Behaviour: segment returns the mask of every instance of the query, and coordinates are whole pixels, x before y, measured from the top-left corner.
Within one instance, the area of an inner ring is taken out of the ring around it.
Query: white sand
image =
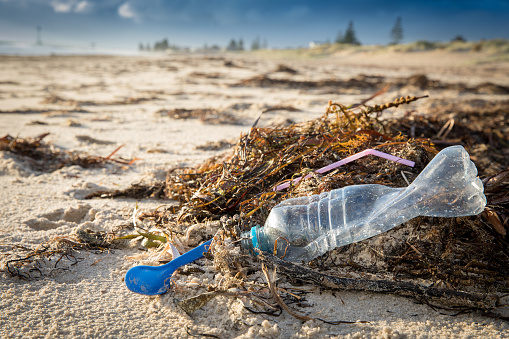
[[[126,168],[111,165],[97,169],[85,169],[75,166],[48,173],[33,172],[26,161],[0,151],[0,261],[15,244],[33,247],[54,237],[67,235],[75,228],[109,231],[128,222],[136,201],[132,199],[82,200],[84,195],[100,188],[124,188],[135,182],[162,179],[171,166],[195,164],[220,152],[195,150],[195,146],[213,141],[238,138],[241,132],[247,131],[262,109],[275,105],[294,106],[301,112],[272,112],[264,115],[262,125],[287,118],[297,121],[309,119],[323,113],[328,100],[350,104],[370,95],[341,93],[333,95],[314,90],[228,87],[237,81],[274,70],[281,60],[228,56],[224,59],[211,59],[195,56],[156,56],[152,57],[0,57],[0,111],[17,111],[17,113],[0,113],[0,135],[31,137],[50,132],[45,141],[68,150],[82,151],[91,155],[106,156],[119,145],[125,145],[115,156],[143,158]],[[68,270],[55,272],[42,280],[24,281],[10,277],[4,266],[0,267],[0,336],[4,338],[49,337],[100,337],[170,338],[187,336],[186,325],[192,333],[208,333],[224,338],[290,337],[405,338],[506,338],[509,328],[507,322],[472,314],[450,317],[402,297],[365,293],[337,292],[312,293],[306,296],[309,314],[332,320],[370,321],[366,323],[331,325],[315,322],[301,322],[285,313],[278,317],[247,312],[239,299],[219,296],[189,317],[176,305],[176,301],[206,291],[205,286],[221,279],[221,274],[204,273],[177,277],[178,290],[161,296],[149,297],[133,294],[126,289],[122,280],[126,270],[137,264],[123,257],[141,252],[135,248],[100,254],[81,252],[83,260]],[[283,62],[301,72],[295,79],[351,78],[359,74],[401,76],[424,73],[431,78],[474,85],[487,81],[509,86],[508,65],[501,63],[474,64],[481,56],[475,54],[432,53],[338,55],[328,59]],[[220,108],[244,120],[244,125],[208,125],[195,120],[176,120],[155,115],[160,108]],[[70,102],[44,103],[52,94],[69,100],[88,101],[79,105],[88,112],[64,112],[74,107]],[[434,98],[447,97],[453,102],[467,98],[505,98],[491,95],[462,95],[430,92]],[[377,99],[377,103],[388,101],[399,95],[420,95],[422,90],[390,91]],[[139,202],[140,209],[152,209],[165,202],[147,199]],[[79,134],[112,143],[98,144],[78,141]],[[135,104],[118,104],[129,97],[148,99]],[[417,103],[398,110],[421,110],[427,103]],[[207,78],[195,73],[218,73],[220,78]],[[231,60],[240,67],[224,67],[224,60]],[[69,127],[70,120],[79,126]],[[47,125],[32,124],[36,120]],[[32,110],[46,113],[26,113]]]

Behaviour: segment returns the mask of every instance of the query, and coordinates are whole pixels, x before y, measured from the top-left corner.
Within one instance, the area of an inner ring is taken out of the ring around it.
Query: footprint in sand
[[[25,221],[25,223],[31,228],[38,231],[49,230],[57,228],[64,225],[75,226],[81,223],[95,220],[96,211],[88,204],[81,204],[76,206],[65,209],[59,209],[42,215],[36,218]]]

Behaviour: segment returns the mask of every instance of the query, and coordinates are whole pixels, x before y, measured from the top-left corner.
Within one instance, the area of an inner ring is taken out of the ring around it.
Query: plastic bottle
[[[385,232],[417,216],[455,217],[481,214],[486,204],[482,181],[477,178],[477,169],[462,146],[451,146],[438,153],[411,185],[405,188],[393,188],[374,184],[349,186],[313,196],[288,199],[274,207],[268,217],[264,227],[254,226],[250,232],[243,233],[242,246],[254,253],[254,248],[273,253],[276,240],[278,256],[290,261],[309,261],[335,248],[357,242]]]

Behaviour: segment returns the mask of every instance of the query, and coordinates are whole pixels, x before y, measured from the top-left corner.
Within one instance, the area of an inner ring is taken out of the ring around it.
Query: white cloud
[[[55,12],[60,13],[68,13],[72,12],[77,13],[87,13],[91,11],[93,6],[91,2],[84,0],[80,1],[76,0],[55,0],[50,2]]]
[[[77,3],[74,9],[75,12],[78,13],[87,13],[91,11],[93,7],[93,5],[91,2],[85,1],[81,1]]]
[[[136,19],[138,18],[138,14],[136,12],[132,7],[129,2],[127,2],[123,4],[118,8],[118,15],[123,18],[132,19]]]
[[[67,13],[71,12],[73,4],[70,2],[53,1],[52,0],[51,5],[56,13]]]

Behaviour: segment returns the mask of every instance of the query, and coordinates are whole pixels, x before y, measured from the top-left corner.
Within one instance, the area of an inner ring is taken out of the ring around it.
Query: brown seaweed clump
[[[108,157],[92,156],[77,152],[65,151],[42,141],[50,133],[46,133],[34,138],[17,138],[7,135],[0,138],[0,151],[5,151],[14,155],[27,162],[31,169],[44,172],[52,172],[67,166],[77,165],[84,168],[101,167],[108,163],[114,163],[124,165],[131,165],[136,159],[129,161],[125,161],[121,159],[116,159],[112,157],[122,146],[118,147]]]
[[[368,107],[360,107],[350,110],[339,104],[331,104],[327,112],[322,118],[286,127],[261,128],[253,127],[249,133],[242,136],[231,153],[211,159],[196,168],[188,169],[173,169],[169,171],[166,181],[166,194],[168,198],[180,201],[182,205],[178,209],[180,220],[199,221],[205,218],[218,219],[223,215],[233,215],[239,213],[253,222],[261,223],[275,204],[282,200],[296,195],[315,194],[349,185],[368,183],[376,183],[396,187],[405,185],[404,177],[398,172],[409,169],[402,165],[375,158],[366,158],[325,175],[318,175],[282,192],[275,192],[274,187],[283,182],[308,173],[365,149],[372,148],[400,156],[404,155],[417,164],[413,171],[417,174],[436,152],[427,139],[416,140],[400,135],[389,135],[381,133],[382,125],[376,118],[377,114],[386,108],[410,102],[418,99],[409,97],[396,100],[392,105]]]
[[[409,114],[399,119],[387,120],[386,127],[390,133],[401,133],[412,138],[427,138],[439,148],[455,145],[463,145],[469,152],[471,159],[475,162],[481,176],[496,174],[509,167],[509,100],[491,102],[477,99],[453,104],[437,100],[426,115],[417,115]]]
[[[238,125],[243,123],[231,114],[226,112],[222,112],[216,109],[204,108],[191,109],[179,108],[173,109],[162,109],[158,110],[155,114],[160,116],[167,117],[174,119],[199,119],[202,123],[213,124],[225,124]]]
[[[262,225],[273,206],[285,199],[298,196],[316,194],[349,185],[362,184],[379,184],[395,187],[405,186],[416,177],[441,148],[456,144],[462,144],[472,156],[484,183],[488,204],[484,213],[479,216],[456,218],[416,218],[380,236],[337,249],[306,264],[313,272],[324,272],[330,276],[347,275],[425,282],[429,285],[463,291],[500,293],[509,291],[509,247],[507,233],[509,218],[509,165],[507,157],[507,125],[504,119],[507,103],[484,104],[482,110],[473,107],[473,103],[467,103],[459,110],[440,103],[430,115],[407,115],[398,119],[380,119],[384,110],[414,101],[420,97],[405,97],[386,104],[369,106],[363,103],[347,107],[339,103],[330,103],[326,113],[321,118],[284,127],[253,127],[248,134],[242,136],[230,151],[192,168],[175,168],[168,171],[164,189],[165,197],[178,201],[179,205],[144,214],[143,218],[150,218],[157,226],[170,232],[188,233],[196,224],[209,220],[222,220],[217,228],[224,231],[223,237],[230,238],[236,244],[241,232],[257,224]],[[369,147],[416,162],[414,169],[376,157],[365,157],[325,174],[315,174],[285,190],[275,191],[277,185],[302,176]],[[250,260],[235,261],[231,255],[223,250],[215,254],[214,261],[219,270],[239,274],[253,271]],[[294,274],[292,280],[307,280],[302,275]],[[128,190],[115,195],[128,195]]]
[[[427,303],[432,296],[448,300],[456,298],[458,305],[489,311],[498,305],[497,295],[509,292],[509,170],[505,110],[505,104],[485,105],[483,112],[465,108],[459,111],[442,104],[447,113],[439,112],[426,116],[408,114],[400,119],[381,119],[381,113],[386,109],[415,101],[420,97],[404,97],[382,105],[367,106],[365,102],[348,107],[331,101],[325,114],[317,119],[284,127],[253,127],[248,134],[242,136],[230,151],[192,168],[173,168],[168,171],[164,189],[165,198],[178,201],[179,205],[158,209],[140,216],[166,232],[189,236],[200,222],[218,220],[214,232],[221,231],[221,241],[213,246],[207,257],[213,259],[216,269],[232,277],[234,287],[248,282],[252,273],[261,270],[256,258],[238,254],[240,233],[257,224],[263,224],[272,207],[286,198],[315,194],[354,184],[379,184],[401,188],[415,179],[441,147],[458,144],[465,146],[477,166],[485,187],[488,204],[482,215],[457,218],[441,218],[419,217],[379,236],[336,249],[302,266],[292,264],[269,254],[257,256],[264,265],[273,266],[292,283],[303,282],[331,289],[365,290],[411,296]],[[368,148],[380,150],[415,162],[414,168],[375,157],[365,157],[324,174],[313,173],[318,169]],[[311,173],[311,177],[280,191],[274,189],[277,185]],[[159,194],[162,186],[157,185]]]
[[[494,107],[491,120],[474,127],[468,119],[481,123],[481,114],[460,112],[446,116],[409,116],[398,119],[378,119],[384,109],[413,101],[416,97],[399,99],[384,105],[347,107],[331,103],[325,115],[319,119],[286,127],[268,128],[253,127],[249,134],[243,135],[230,153],[214,158],[195,168],[169,170],[166,181],[166,196],[182,203],[167,212],[177,213],[181,222],[194,222],[240,214],[240,220],[236,225],[244,229],[256,224],[262,224],[273,206],[284,199],[296,196],[315,194],[354,184],[381,184],[393,187],[405,186],[416,177],[439,149],[454,144],[462,144],[472,153],[484,183],[489,205],[481,216],[454,218],[417,218],[383,235],[335,250],[309,263],[311,269],[333,275],[348,274],[422,281],[437,287],[478,292],[509,292],[509,247],[507,236],[509,216],[509,170],[501,171],[509,165],[503,156],[507,150],[507,137],[497,132],[497,123],[500,119],[500,107]],[[367,157],[339,168],[325,175],[316,175],[282,192],[274,192],[274,187],[283,182],[308,173],[367,148],[373,148],[417,162],[413,169],[381,159]],[[451,128],[444,126],[451,118],[456,122]],[[231,233],[234,238],[239,236],[239,230],[231,228]],[[291,276],[291,280],[299,280],[299,276]]]
[[[96,232],[88,230],[78,230],[67,236],[60,236],[53,238],[49,241],[40,244],[34,248],[19,245],[13,246],[10,253],[6,253],[5,266],[7,272],[12,276],[18,277],[23,280],[32,280],[46,277],[60,271],[66,271],[83,260],[81,251],[86,250],[100,252],[107,251],[112,248],[116,247],[119,242],[114,232],[107,233],[103,232]]]

